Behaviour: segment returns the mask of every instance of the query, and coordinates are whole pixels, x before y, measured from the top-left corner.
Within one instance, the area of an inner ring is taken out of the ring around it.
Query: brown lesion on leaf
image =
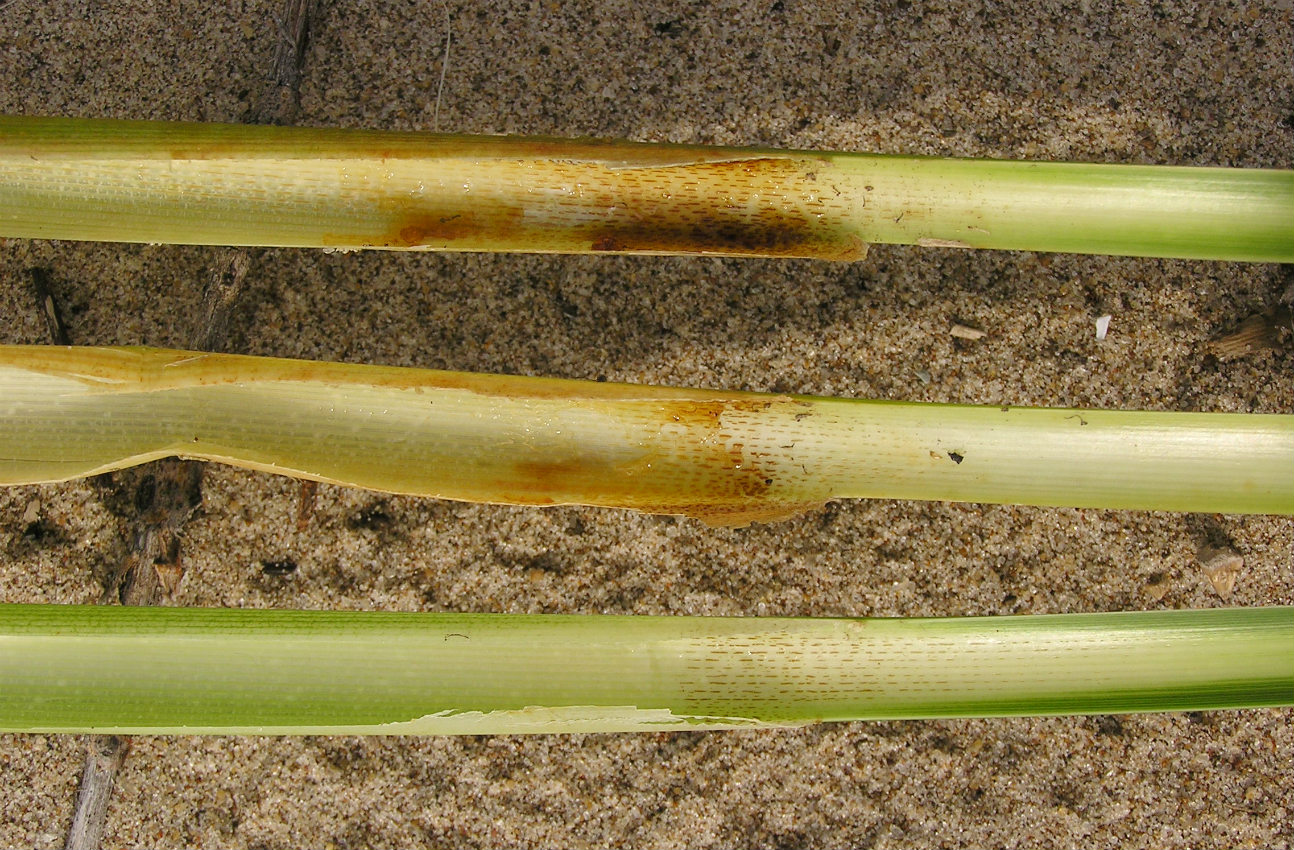
[[[519,209],[495,205],[487,212],[468,208],[418,209],[401,209],[391,213],[390,223],[381,231],[373,233],[325,234],[323,240],[326,244],[370,248],[405,249],[429,248],[453,249],[457,248],[472,249],[483,239],[504,240],[515,236],[522,213]]]
[[[398,228],[393,235],[389,233],[381,245],[385,247],[414,247],[442,243],[452,243],[478,233],[482,228],[474,213],[469,211],[441,214],[414,214],[397,222]]]
[[[769,157],[735,161],[693,164],[621,178],[618,196],[601,199],[609,207],[620,201],[616,215],[604,218],[592,239],[592,250],[656,254],[700,254],[811,258],[846,261],[860,260],[866,253],[866,244],[840,226],[842,210],[818,197],[815,171],[805,172],[803,161]]]
[[[728,413],[755,414],[765,412],[773,403],[767,398],[673,401],[657,408],[661,425],[684,430],[656,447],[645,447],[640,455],[631,459],[575,456],[548,460],[520,459],[513,464],[507,479],[496,483],[500,501],[534,505],[581,504],[632,509],[648,513],[691,516],[712,525],[737,526],[784,519],[821,505],[826,500],[808,500],[778,486],[781,475],[768,460],[768,452],[749,451],[725,428],[724,419]]]
[[[553,158],[510,161],[487,168],[478,160],[464,164],[463,189],[442,185],[416,201],[397,195],[374,200],[384,221],[372,229],[322,234],[325,244],[341,247],[450,250],[507,250],[553,252],[758,256],[853,261],[865,256],[867,245],[844,224],[851,218],[850,199],[823,195],[815,176],[830,164],[813,158],[764,155],[741,159],[620,167],[604,161]],[[428,161],[428,174],[436,174],[454,164]]]

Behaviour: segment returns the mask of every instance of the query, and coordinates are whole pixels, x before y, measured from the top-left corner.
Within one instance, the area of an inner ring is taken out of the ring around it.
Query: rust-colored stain
[[[764,467],[756,453],[747,452],[724,427],[723,416],[730,413],[759,414],[771,408],[773,400],[756,398],[718,401],[676,401],[654,408],[661,424],[686,428],[654,450],[647,450],[633,462],[611,462],[595,457],[570,456],[552,459],[519,458],[511,464],[510,474],[498,483],[499,492],[506,495],[505,501],[528,504],[578,503],[633,509],[651,513],[685,515],[716,525],[737,526],[789,517],[823,503],[778,494],[775,473]]]
[[[482,247],[483,240],[507,241],[517,238],[521,209],[494,204],[487,210],[474,210],[463,205],[431,210],[412,208],[406,203],[382,205],[392,209],[388,225],[380,232],[369,234],[325,234],[325,242],[337,245],[359,245],[363,247],[402,249],[417,248],[475,249]]]
[[[405,194],[378,195],[362,202],[381,215],[381,224],[370,231],[322,233],[324,243],[335,246],[480,250],[798,257],[848,261],[864,257],[867,246],[846,226],[853,213],[850,199],[823,190],[817,173],[830,165],[820,160],[769,156],[755,159],[632,167],[561,159],[502,162],[428,162],[429,175],[456,167],[456,176],[413,200]]]
[[[399,228],[393,237],[386,240],[386,247],[404,246],[411,247],[440,242],[451,243],[479,232],[482,226],[473,212],[456,212],[442,215],[430,214],[415,214],[398,222]]]
[[[804,161],[773,157],[747,160],[703,163],[672,167],[614,171],[600,192],[586,188],[582,200],[592,208],[615,209],[598,223],[581,226],[589,230],[591,250],[661,254],[715,254],[856,260],[865,255],[866,245],[841,227],[847,208],[833,197],[829,200],[820,196],[815,174]]]
[[[524,503],[539,498],[543,504],[555,502],[554,494],[614,488],[615,482],[607,478],[616,471],[577,456],[552,460],[521,458],[513,461],[511,465],[514,474],[500,482],[500,489],[508,492]]]

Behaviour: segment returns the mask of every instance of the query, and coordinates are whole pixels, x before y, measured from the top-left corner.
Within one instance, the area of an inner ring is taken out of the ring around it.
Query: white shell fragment
[[[1096,338],[1099,342],[1105,340],[1107,335],[1112,316],[1107,314],[1099,317],[1095,320],[1096,332]]]

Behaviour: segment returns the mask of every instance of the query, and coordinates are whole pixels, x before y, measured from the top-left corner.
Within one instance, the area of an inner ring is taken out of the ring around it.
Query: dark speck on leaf
[[[948,456],[953,462],[957,464],[961,464],[964,460],[964,456],[957,452],[948,452]]]

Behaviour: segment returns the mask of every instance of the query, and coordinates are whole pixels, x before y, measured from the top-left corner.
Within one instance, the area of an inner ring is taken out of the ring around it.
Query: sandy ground
[[[1290,4],[1141,4],[984,2],[950,13],[905,0],[858,9],[840,2],[328,2],[307,56],[300,124],[628,137],[634,139],[1094,161],[1288,167],[1294,159],[1294,84]],[[1287,847],[1294,843],[1294,712],[1273,710],[1070,719],[861,723],[784,732],[437,739],[138,738],[121,776],[104,837],[111,846],[904,846]],[[1205,343],[1276,302],[1292,275],[1276,266],[879,247],[856,265],[777,261],[259,252],[233,328],[234,347],[250,353],[642,382],[914,400],[1221,411],[1294,411],[1290,350],[1219,361]],[[791,522],[739,530],[596,509],[527,510],[386,497],[322,486],[312,524],[298,532],[295,482],[212,467],[201,511],[184,532],[187,576],[174,602],[184,605],[421,610],[827,615],[946,615],[1098,611],[1223,606],[1194,557],[1209,535],[1227,537],[1246,559],[1231,604],[1294,604],[1294,523],[1286,519],[890,502],[833,504]],[[0,112],[241,122],[260,93],[275,36],[266,3],[9,2],[0,3]],[[180,345],[193,330],[211,249],[0,241],[0,342],[45,342],[44,328],[26,287],[30,266],[50,268],[76,343]],[[120,527],[87,483],[0,491],[0,599],[88,603],[123,550]],[[77,737],[0,736],[0,846],[62,846],[85,744]],[[454,33],[438,120],[436,97],[447,16]],[[978,342],[950,337],[954,321],[988,331]],[[292,559],[290,576],[266,575],[263,562]],[[1109,339],[1096,341],[1093,321],[1112,314]]]

